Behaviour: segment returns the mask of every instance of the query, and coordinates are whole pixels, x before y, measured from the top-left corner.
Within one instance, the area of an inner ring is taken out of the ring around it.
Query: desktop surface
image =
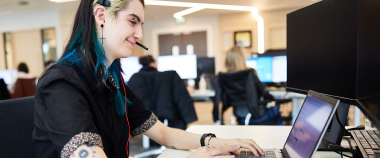
[[[238,138],[242,138],[253,139],[261,148],[266,149],[271,149],[275,148],[279,149],[283,147],[288,136],[292,126],[244,126],[240,125],[234,126],[225,125],[221,126],[211,125],[191,125],[186,131],[198,134],[210,133],[214,133],[219,138],[229,139]],[[187,157],[192,154],[193,151],[183,150],[167,149],[157,158],[183,158]],[[338,158],[341,156],[333,152],[327,151],[319,151],[313,156],[316,158]]]

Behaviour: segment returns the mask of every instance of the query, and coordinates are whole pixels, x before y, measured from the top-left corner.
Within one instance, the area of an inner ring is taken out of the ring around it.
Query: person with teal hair
[[[236,151],[241,147],[250,149],[256,155],[263,154],[262,150],[253,140],[243,139],[220,139],[208,134],[202,136],[177,129],[170,128],[162,124],[157,118],[129,88],[123,82],[120,58],[125,58],[131,55],[133,49],[139,40],[143,39],[142,27],[144,20],[144,0],[82,0],[76,13],[71,35],[68,43],[65,48],[62,56],[55,64],[48,68],[40,78],[36,88],[33,138],[36,157],[43,158],[59,157],[63,158],[76,157],[103,157],[122,158],[129,157],[129,137],[141,134],[146,135],[155,141],[170,148],[183,149],[197,149],[189,158],[210,157],[231,157],[230,152]]]

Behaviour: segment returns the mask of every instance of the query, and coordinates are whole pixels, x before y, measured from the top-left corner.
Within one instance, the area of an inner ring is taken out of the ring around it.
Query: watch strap
[[[216,137],[216,135],[212,133],[207,133],[203,134],[200,140],[200,143],[202,147],[206,145],[205,144],[204,142],[206,137],[211,136],[212,137]]]

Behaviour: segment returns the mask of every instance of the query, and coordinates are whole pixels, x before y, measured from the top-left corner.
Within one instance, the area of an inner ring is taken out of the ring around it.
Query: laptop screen
[[[311,157],[325,127],[330,117],[330,115],[334,109],[335,105],[324,101],[309,94],[306,98],[298,116],[295,122],[285,145],[285,149],[286,149],[290,157],[294,158],[298,158]]]

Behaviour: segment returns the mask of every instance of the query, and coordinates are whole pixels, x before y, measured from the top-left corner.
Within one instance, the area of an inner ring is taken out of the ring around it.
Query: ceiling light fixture
[[[76,0],[49,0],[49,1],[58,3],[69,2],[74,1],[78,1]]]
[[[176,19],[180,19],[185,15],[198,11],[204,9],[203,7],[193,7],[195,8],[190,8],[176,13],[173,15]]]
[[[211,9],[220,9],[229,10],[248,11],[252,11],[252,8],[256,8],[254,7],[241,6],[225,5],[214,4],[200,3],[182,2],[169,1],[147,0],[145,2],[146,5],[151,5],[168,6],[187,7],[197,8],[199,7]]]
[[[187,9],[183,11],[175,13],[173,16],[178,19],[180,19],[185,15],[198,11],[202,9],[221,9],[226,10],[247,11],[251,11],[252,13],[252,17],[257,21],[258,29],[258,52],[260,53],[264,53],[264,24],[263,19],[258,13],[258,11],[256,7],[239,6],[229,5],[212,4],[202,3],[179,2],[171,1],[145,0],[145,4],[148,5],[171,6],[180,7],[192,7],[189,9]]]

